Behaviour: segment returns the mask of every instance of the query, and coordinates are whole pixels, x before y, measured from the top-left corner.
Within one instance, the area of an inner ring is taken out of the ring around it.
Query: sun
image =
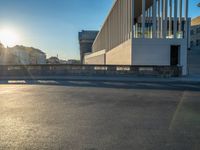
[[[6,47],[11,47],[17,45],[19,41],[19,37],[17,33],[17,32],[12,29],[6,28],[2,29],[0,31],[0,42]]]

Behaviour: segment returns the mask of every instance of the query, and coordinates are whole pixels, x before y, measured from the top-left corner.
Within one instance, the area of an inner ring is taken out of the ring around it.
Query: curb
[[[162,78],[158,77],[100,77],[82,76],[69,76],[65,77],[61,76],[54,77],[56,76],[50,76],[46,77],[14,77],[16,78],[10,77],[0,77],[0,81],[3,80],[62,80],[85,81],[98,81],[121,82],[166,82],[193,82],[197,83],[200,82],[200,78],[181,77]]]

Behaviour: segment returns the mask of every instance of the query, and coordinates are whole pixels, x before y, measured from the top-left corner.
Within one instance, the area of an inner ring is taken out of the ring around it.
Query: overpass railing
[[[0,78],[7,77],[45,77],[53,76],[51,77],[62,76],[157,76],[170,77],[174,77],[181,76],[181,67],[171,66],[139,66],[117,65],[77,65],[57,64],[55,65],[49,64],[45,65],[0,65]]]

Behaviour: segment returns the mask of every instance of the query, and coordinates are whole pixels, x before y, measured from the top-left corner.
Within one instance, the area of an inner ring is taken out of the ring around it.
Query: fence
[[[62,76],[155,76],[170,77],[174,77],[181,76],[181,67],[171,66],[135,66],[113,65],[60,65],[62,64],[55,65],[51,65],[47,64],[49,65],[6,65],[0,66],[0,78],[2,79],[6,77],[12,78],[19,77],[44,77],[55,77]]]

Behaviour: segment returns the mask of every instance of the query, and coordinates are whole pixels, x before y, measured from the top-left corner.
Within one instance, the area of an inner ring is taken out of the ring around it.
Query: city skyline
[[[79,59],[78,32],[82,30],[99,30],[112,5],[113,0],[103,0],[100,2],[97,0],[87,0],[83,1],[79,0],[67,1],[62,0],[56,1],[51,0],[47,1],[31,0],[23,0],[19,2],[16,0],[2,0],[0,7],[0,31],[4,29],[11,30],[14,35],[18,35],[18,38],[14,37],[17,45],[22,45],[35,47],[41,49],[46,53],[48,57],[57,55],[63,59]],[[200,12],[199,8],[197,6],[199,0],[190,1],[189,12],[189,16],[192,18],[196,17]],[[7,31],[3,30],[7,33],[10,33]]]

